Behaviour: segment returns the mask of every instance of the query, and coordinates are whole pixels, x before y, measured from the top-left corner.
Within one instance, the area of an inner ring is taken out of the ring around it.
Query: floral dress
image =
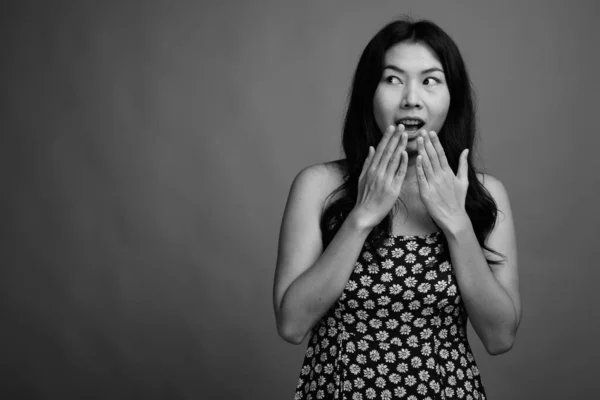
[[[370,249],[363,247],[350,277],[340,297],[311,331],[294,399],[344,399],[353,400],[376,399],[472,399],[485,400],[486,396],[477,367],[467,339],[467,315],[454,274],[446,241],[442,231],[418,236],[386,236],[379,247]]]

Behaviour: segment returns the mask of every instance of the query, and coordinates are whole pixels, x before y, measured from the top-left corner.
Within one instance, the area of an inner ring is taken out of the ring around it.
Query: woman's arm
[[[467,216],[450,225],[445,233],[448,242],[451,259],[463,300],[474,329],[482,341],[487,351],[492,355],[504,353],[512,347],[521,316],[521,304],[519,290],[515,231],[512,214],[507,193],[501,182],[493,177],[485,175],[485,186],[496,202],[498,209],[498,216],[496,224],[485,245],[507,257],[503,264],[492,266],[488,265],[483,251],[478,242],[470,220]],[[489,258],[497,257],[492,253],[488,253]]]
[[[314,166],[302,171],[295,179],[291,189],[281,228],[274,292],[274,305],[278,331],[281,337],[291,343],[300,344],[310,330],[340,296],[352,272],[360,251],[370,231],[358,224],[358,220],[351,214],[344,222],[326,249],[322,252],[321,235],[319,223],[322,201],[322,189],[326,172],[322,170],[326,166]]]
[[[323,252],[320,225],[321,212],[326,198],[342,181],[339,173],[336,179],[327,166],[313,166],[302,171],[294,180],[283,217],[274,286],[273,299],[278,331],[281,337],[291,343],[299,344],[311,329],[340,296],[354,268],[355,263],[369,233],[390,211],[398,198],[406,172],[408,155],[404,152],[408,138],[401,127],[390,126],[378,145],[377,150],[370,148],[358,181],[358,192],[356,204]]]

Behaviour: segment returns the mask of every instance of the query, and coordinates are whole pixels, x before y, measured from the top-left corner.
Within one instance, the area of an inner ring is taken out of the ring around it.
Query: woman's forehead
[[[384,59],[384,65],[392,65],[408,73],[413,72],[419,72],[436,67],[442,70],[442,66],[435,53],[428,45],[418,42],[402,42],[390,47],[386,53]]]

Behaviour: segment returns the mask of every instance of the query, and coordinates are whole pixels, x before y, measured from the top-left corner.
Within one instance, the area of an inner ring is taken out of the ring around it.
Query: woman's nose
[[[421,98],[418,92],[418,88],[413,84],[405,85],[405,90],[403,91],[403,95],[401,103],[402,108],[418,108],[422,107]]]

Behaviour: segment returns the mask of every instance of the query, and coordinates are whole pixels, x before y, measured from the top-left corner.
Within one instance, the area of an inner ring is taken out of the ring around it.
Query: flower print
[[[393,373],[388,378],[392,384],[396,385],[400,383],[401,381],[401,377],[399,374]]]
[[[406,244],[406,248],[410,251],[413,251],[417,249],[418,247],[418,245],[416,241],[410,241]]]
[[[414,296],[414,292],[411,290],[405,290],[403,293],[402,298],[405,300],[411,300]]]
[[[365,364],[367,361],[367,359],[365,355],[363,354],[358,354],[356,358],[357,362],[361,364]]]
[[[355,319],[355,317],[351,314],[347,313],[345,314],[343,319],[345,323],[350,324],[354,323]]]
[[[408,358],[410,355],[409,349],[403,348],[402,349],[398,351],[398,357],[404,360]],[[409,367],[407,365],[402,363],[403,364],[399,364],[399,366],[404,365],[406,369],[407,368]],[[406,372],[406,370],[402,370],[398,369],[398,372]]]
[[[362,320],[365,320],[368,316],[367,312],[363,310],[358,310],[356,314],[357,317]]]
[[[465,391],[461,388],[457,388],[456,393],[458,398],[462,399],[464,397],[465,393]]]
[[[410,375],[408,375],[405,379],[405,384],[408,386],[414,386],[417,382],[416,378],[414,376]]]
[[[395,354],[391,352],[389,352],[384,355],[384,359],[387,363],[391,363],[395,362],[396,358]]]
[[[370,320],[369,323],[370,326],[376,329],[379,329],[382,325],[383,324],[381,320],[374,318]]]
[[[422,383],[418,385],[417,389],[417,393],[422,396],[424,396],[427,392],[427,388],[425,384]],[[425,372],[427,371],[423,371],[421,372]]]
[[[372,388],[367,388],[365,394],[368,400],[369,399],[374,399],[376,396],[376,391]]]
[[[403,325],[400,329],[400,334],[402,335],[406,335],[410,334],[411,330],[411,328],[407,325]]]
[[[473,362],[474,360],[473,355],[469,352],[467,352],[467,355],[466,355],[469,362]]]
[[[380,355],[378,351],[376,350],[371,350],[369,353],[369,357],[372,361],[376,362],[377,361],[380,359]]]
[[[386,328],[390,330],[393,330],[397,328],[399,324],[397,320],[395,319],[390,319],[386,321]]]
[[[402,341],[399,337],[395,336],[397,337],[392,337],[392,340],[391,338],[390,343],[396,345],[396,346],[400,346],[402,345]]]
[[[465,352],[466,347],[465,346],[463,343],[459,343],[458,348],[459,352],[462,354],[466,353]]]
[[[312,357],[313,355],[313,348],[309,346],[306,351],[305,355],[308,357]]]
[[[388,258],[381,263],[382,268],[385,269],[389,269],[393,267],[394,266],[394,262]]]
[[[447,326],[452,324],[453,322],[453,318],[451,316],[447,316],[444,320],[444,324]]]
[[[373,309],[375,306],[375,302],[372,300],[366,300],[363,305],[364,308],[367,309]]]
[[[329,344],[329,340],[326,338],[324,338],[321,342],[321,346],[324,350],[325,349],[327,348]]]
[[[308,375],[310,373],[311,369],[309,365],[306,365],[302,367],[301,371],[301,375]]]
[[[440,300],[437,305],[438,307],[438,309],[440,309],[444,307],[448,304],[448,299],[446,298],[444,298]]]
[[[451,354],[452,359],[457,360],[459,356],[459,354],[457,350],[456,349],[452,349]]]
[[[436,258],[433,256],[429,256],[425,261],[425,267],[433,265],[436,261]]]
[[[408,253],[405,257],[405,262],[411,264],[415,262],[416,260],[416,256],[412,253]]]
[[[467,367],[467,361],[465,357],[461,357],[460,359],[460,363],[462,367]],[[467,369],[467,373],[470,373],[469,369],[468,371]]]
[[[354,380],[354,387],[358,389],[364,388],[365,384],[363,379],[359,377]]]
[[[378,299],[378,303],[380,306],[384,306],[390,303],[391,299],[387,296],[382,296]]]
[[[390,350],[389,349],[389,343],[381,342],[379,342],[379,348],[384,351]]]
[[[395,312],[400,312],[404,307],[401,302],[396,302],[392,304],[392,311]]]
[[[441,272],[448,272],[446,271],[450,270],[450,263],[447,261],[445,261],[441,263],[439,268]]]
[[[422,256],[426,256],[431,253],[431,248],[427,246],[424,246],[420,248],[418,253]]]
[[[367,289],[363,288],[357,292],[357,297],[361,299],[364,299],[368,297],[369,295],[369,291]]]
[[[403,312],[400,317],[403,322],[410,322],[414,318],[412,313],[408,312]]]
[[[358,287],[357,283],[352,280],[350,280],[346,283],[345,288],[346,290],[350,291],[354,291]]]
[[[457,293],[457,289],[456,285],[453,284],[449,286],[447,292],[449,296],[455,296]]]
[[[424,343],[422,347],[421,348],[421,354],[425,356],[429,356],[431,353],[431,347],[430,343]]]
[[[429,316],[433,314],[434,311],[432,307],[427,307],[422,309],[421,315],[425,316]]]
[[[450,329],[450,333],[452,336],[456,336],[458,332],[458,329],[456,325],[452,325]]]
[[[412,310],[416,310],[420,308],[420,301],[418,300],[413,300],[409,305],[409,309]]]
[[[447,285],[446,281],[438,281],[435,285],[434,287],[436,291],[440,292],[444,290],[445,289]]]
[[[454,310],[454,306],[453,305],[449,305],[445,307],[444,310],[446,313],[450,313]]]
[[[384,400],[390,400],[392,399],[392,395],[390,390],[386,389],[382,391],[381,395],[381,399]]]
[[[372,254],[368,251],[364,251],[362,257],[365,261],[370,262],[373,258]]]
[[[379,271],[379,266],[373,263],[368,265],[367,269],[370,274],[377,274]]]
[[[424,302],[426,304],[433,304],[436,300],[437,299],[435,295],[431,294],[430,294],[425,297]]]
[[[393,277],[391,273],[387,272],[381,275],[381,281],[384,282],[391,282],[393,279]]]
[[[425,275],[425,279],[430,280],[436,279],[437,277],[437,273],[434,271],[428,271]]]
[[[327,360],[327,353],[323,352],[322,354],[321,352],[320,361],[322,362],[326,362]]]
[[[428,339],[433,333],[433,331],[431,329],[427,328],[422,331],[420,335],[421,339]]]
[[[454,390],[450,387],[446,387],[445,390],[446,395],[449,397],[453,397],[454,395]]]
[[[352,400],[363,400],[363,397],[361,393],[357,392],[356,392],[352,394]]]
[[[438,334],[438,337],[442,339],[446,339],[447,337],[447,333],[448,333],[446,329],[441,329]]]
[[[464,372],[459,367],[456,372],[456,377],[457,375],[458,379],[463,380],[464,378]]]
[[[407,344],[408,345],[412,347],[417,347],[418,345],[418,338],[414,335],[413,335],[409,337],[406,342]]]
[[[384,248],[381,247],[377,249],[378,254],[382,257],[384,257],[388,254],[388,250]]]
[[[439,393],[440,389],[440,386],[438,382],[434,380],[433,379],[430,383],[430,387],[435,393]]]
[[[405,252],[401,249],[393,249],[392,252],[392,257],[396,258],[400,258],[404,253]]]
[[[375,371],[371,368],[365,368],[363,371],[363,375],[368,379],[372,379],[375,375]]]
[[[384,376],[388,374],[389,372],[389,368],[387,365],[383,364],[378,364],[377,369],[377,370],[380,375],[384,375]]]
[[[389,311],[387,309],[383,308],[381,309],[379,309],[376,314],[378,318],[385,318],[389,315]]]
[[[412,268],[412,273],[414,274],[418,274],[422,272],[423,271],[423,267],[422,264],[418,263],[416,263]]]
[[[431,320],[431,324],[436,327],[440,327],[442,322],[440,317],[438,316],[434,316]]]
[[[394,245],[394,241],[393,238],[388,238],[384,240],[383,245],[387,247],[389,247]]]
[[[455,364],[450,361],[448,361],[445,365],[447,371],[449,372],[453,372],[455,368]]]
[[[334,357],[336,356],[337,352],[337,347],[334,345],[332,345],[329,349],[330,355]]]
[[[383,284],[377,283],[379,284],[375,284],[372,288],[372,291],[377,294],[381,294],[381,293],[385,292],[385,287]]]
[[[464,385],[465,389],[470,392],[474,389],[473,388],[471,382],[467,381],[466,381]],[[467,376],[469,380],[472,379],[472,376],[469,376],[468,370],[467,372]]]
[[[389,334],[385,331],[380,331],[375,334],[377,341],[385,341],[389,338]]]
[[[396,387],[394,390],[394,396],[401,398],[405,396],[406,394],[406,389],[402,387]]]
[[[371,285],[373,281],[371,277],[366,275],[362,275],[360,279],[361,284],[365,286],[369,286]]]
[[[402,289],[401,285],[397,284],[393,284],[389,289],[390,294],[395,295],[399,294],[400,293]]]
[[[431,288],[431,284],[427,283],[421,283],[418,287],[418,291],[422,293],[424,293],[428,292]]]
[[[407,272],[406,267],[405,268],[402,264],[395,269],[395,271],[396,275],[400,277],[404,276],[406,273]]]
[[[422,360],[420,358],[415,356],[411,360],[411,366],[414,368],[420,368],[422,364]]]
[[[361,333],[363,334],[367,331],[367,327],[365,323],[361,322],[359,322],[358,324],[357,322],[356,329],[358,333]]]
[[[337,333],[337,329],[334,327],[330,327],[328,331],[328,335],[331,337],[335,336]]]
[[[453,386],[456,386],[457,382],[455,376],[450,376],[448,379],[448,383]]]
[[[320,336],[324,336],[326,333],[326,328],[323,326],[319,328],[319,332],[318,332]]]
[[[404,373],[408,372],[408,364],[404,363],[401,363],[396,366],[396,371],[400,372],[402,374],[406,374]],[[408,353],[406,357],[401,357],[399,358],[407,359],[410,354],[407,349],[402,349],[401,352],[405,352]],[[400,355],[400,352],[398,352],[399,357]]]
[[[415,286],[417,281],[416,280],[413,276],[409,277],[404,280],[404,284],[408,287],[413,287]]]
[[[479,375],[479,371],[477,366],[473,365],[471,368],[473,372],[474,376],[478,376]]]
[[[441,349],[439,353],[440,357],[444,359],[447,359],[449,355],[449,352],[445,349]]]
[[[380,377],[376,378],[375,385],[376,386],[379,388],[384,388],[386,384],[385,379],[383,377],[379,376]]]
[[[347,302],[347,303],[349,307],[353,309],[358,307],[359,306],[358,302],[354,299],[352,299]]]

